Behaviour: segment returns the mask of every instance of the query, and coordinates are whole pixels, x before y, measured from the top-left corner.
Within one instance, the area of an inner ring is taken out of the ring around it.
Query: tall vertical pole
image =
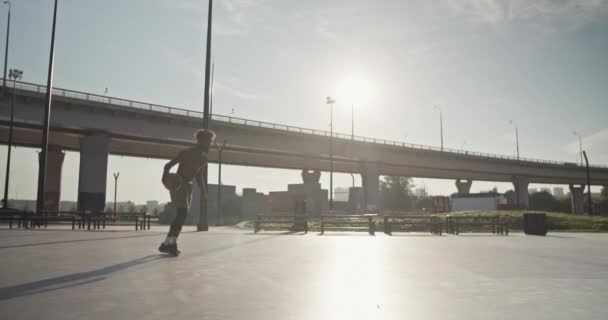
[[[212,62],[211,71],[211,76],[210,99],[209,107],[210,111],[209,112],[211,120],[213,117],[213,104],[214,86],[214,62]]]
[[[6,42],[5,47],[4,71],[3,76],[3,91],[6,90],[7,67],[8,57],[9,40],[10,32],[11,9],[11,4],[10,0],[6,2],[9,6],[7,22]]]
[[[589,165],[588,158],[585,151],[582,151],[586,164],[587,185],[588,187],[588,199],[589,215],[593,215],[592,206],[591,184],[590,175],[590,170]]]
[[[351,131],[352,129],[351,136],[351,140],[354,140],[354,103],[351,107]]]
[[[521,159],[520,158],[519,143],[518,132],[518,128],[519,127],[515,126],[516,138],[516,144],[517,156],[517,160]]]
[[[330,105],[330,191],[329,189],[330,197],[330,211],[333,210],[333,101]]]
[[[113,174],[115,179],[114,198],[114,204],[113,209],[114,215],[116,215],[117,209],[117,184],[119,176],[120,173],[118,172]]]
[[[217,202],[217,223],[218,225],[222,225],[222,217],[221,213],[222,199],[221,195],[222,193],[222,181],[221,177],[222,169],[222,155],[223,151],[220,147],[219,151],[218,168],[218,181]]]
[[[14,113],[14,109],[16,94],[16,84],[17,78],[20,78],[18,70],[17,75],[14,79],[13,93],[12,97],[11,106],[11,110],[9,130],[8,144],[6,169],[4,194],[3,203],[3,208],[8,208],[8,199],[9,183],[10,175],[11,159],[12,143],[13,131]]]
[[[42,213],[44,206],[46,174],[46,170],[48,147],[48,141],[51,107],[53,76],[54,50],[55,40],[56,21],[58,0],[54,0],[54,6],[50,52],[48,69],[47,84],[47,90],[45,98],[45,109],[43,123],[43,127],[41,147],[41,158],[38,179],[37,202],[37,213]]]
[[[581,167],[584,163],[583,160],[583,156],[582,139],[582,135],[579,135],[579,152],[581,160]]]
[[[204,106],[203,128],[208,129],[209,125],[210,89],[211,84],[210,81],[211,40],[212,34],[212,13],[213,1],[209,0],[208,13],[207,30],[206,49],[205,72]],[[208,231],[208,203],[207,199],[200,199],[205,202],[200,207],[199,223],[197,226],[197,231]],[[208,170],[205,168],[203,176],[203,182],[205,190],[208,190]],[[208,195],[205,191],[205,197]]]
[[[440,111],[440,127],[441,143],[441,151],[445,150],[444,149],[443,132],[443,125],[442,114],[442,110],[438,110]]]
[[[224,148],[226,144],[226,140],[225,139],[223,143],[221,146],[215,142],[216,147],[218,150],[218,182],[217,205],[217,223],[218,225],[222,225],[222,217],[221,213],[222,201],[221,193],[222,179],[222,156]]]

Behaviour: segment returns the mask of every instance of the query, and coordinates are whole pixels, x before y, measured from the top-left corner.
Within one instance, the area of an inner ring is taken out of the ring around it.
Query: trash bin
[[[528,235],[542,235],[542,236],[546,235],[548,231],[548,227],[547,218],[545,213],[524,213],[524,221],[523,225],[524,233]]]

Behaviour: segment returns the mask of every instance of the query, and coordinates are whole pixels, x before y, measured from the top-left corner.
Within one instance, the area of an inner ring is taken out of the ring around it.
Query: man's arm
[[[179,163],[181,156],[181,152],[180,152],[177,157],[168,162],[164,167],[164,171],[165,173],[169,172],[172,167]]]

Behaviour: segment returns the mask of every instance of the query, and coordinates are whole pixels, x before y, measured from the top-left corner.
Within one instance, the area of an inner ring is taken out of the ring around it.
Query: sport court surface
[[[185,232],[180,239],[181,257],[169,258],[155,252],[166,228],[157,227],[150,231],[91,232],[64,230],[0,230],[2,265],[0,275],[0,311],[4,319],[340,319],[590,319],[608,319],[608,234],[577,234],[555,233],[547,237],[533,237],[515,233],[507,237],[487,235],[431,236],[420,234],[405,234],[392,236],[330,233],[321,237],[316,233],[289,235],[274,233],[257,234],[234,228],[216,228],[207,233]]]

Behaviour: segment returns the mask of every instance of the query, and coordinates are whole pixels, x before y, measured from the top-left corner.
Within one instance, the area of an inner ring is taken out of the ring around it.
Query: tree
[[[529,195],[529,203],[530,209],[537,210],[552,210],[555,206],[555,200],[551,194],[545,191],[540,191],[542,192],[537,192]]]
[[[128,213],[135,213],[136,211],[135,204],[132,202],[128,201],[127,210]]]
[[[598,208],[600,211],[600,213],[608,213],[608,186],[604,186],[602,189],[601,194],[601,200],[598,206]]]
[[[507,203],[510,204],[516,204],[517,202],[516,196],[514,191],[513,190],[509,190],[505,192],[504,195],[507,200]]]
[[[413,206],[413,198],[411,190],[414,186],[412,183],[411,178],[407,177],[391,176],[385,176],[380,182],[380,195],[384,209],[385,208],[396,210],[403,209],[411,209]]]

